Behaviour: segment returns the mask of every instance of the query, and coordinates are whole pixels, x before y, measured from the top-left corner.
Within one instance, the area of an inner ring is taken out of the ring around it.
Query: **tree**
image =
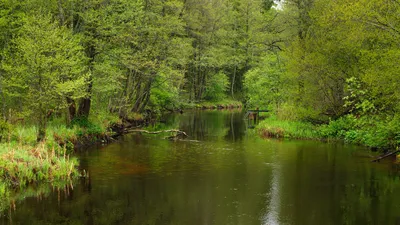
[[[17,36],[22,25],[24,20],[25,14],[23,10],[24,3],[21,1],[12,1],[4,0],[0,2],[0,64],[2,64],[10,51],[12,51],[13,46],[12,39]],[[19,100],[17,94],[14,90],[19,88],[18,86],[18,82],[14,82],[10,79],[2,68],[0,68],[0,105],[1,117],[6,120],[9,115],[7,111],[13,105],[15,106]]]
[[[14,40],[16,50],[8,60],[5,66],[4,66],[11,79],[18,79],[23,85],[23,108],[33,116],[38,125],[38,142],[45,138],[46,126],[49,116],[53,112],[60,112],[67,107],[66,98],[77,99],[86,96],[85,86],[87,82],[87,77],[85,65],[86,58],[79,43],[80,39],[76,36],[72,34],[71,30],[59,26],[50,15],[42,15],[38,14],[28,17],[25,24],[21,29],[22,34]]]
[[[260,63],[261,65],[250,70],[245,74],[245,78],[244,83],[246,94],[247,94],[246,105],[254,108],[259,107],[263,109],[275,110],[279,110],[280,105],[283,101],[282,86],[282,80],[281,76],[284,71],[283,64],[280,60],[279,55],[269,54],[264,57],[264,60]]]

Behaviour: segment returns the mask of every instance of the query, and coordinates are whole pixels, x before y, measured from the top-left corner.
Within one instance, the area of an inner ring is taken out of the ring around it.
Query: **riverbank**
[[[242,108],[243,106],[241,102],[240,101],[230,100],[224,100],[226,101],[212,102],[202,102],[198,104],[196,104],[196,108],[199,109],[227,109]]]
[[[18,125],[3,124],[0,136],[3,142],[0,142],[0,182],[8,186],[25,186],[34,182],[64,180],[68,180],[82,175],[78,168],[79,163],[77,158],[73,156],[74,151],[83,147],[99,142],[106,143],[123,134],[126,129],[133,126],[137,127],[146,123],[145,115],[133,114],[123,121],[115,115],[98,115],[92,116],[89,120],[85,119],[76,119],[71,122],[70,126],[66,126],[64,118],[56,118],[50,121],[46,130],[46,138],[41,142],[37,143],[37,127],[33,125],[16,124]],[[183,109],[222,109],[241,108],[242,104],[237,101],[226,100],[219,102],[203,102]]]
[[[47,180],[47,181],[64,180],[71,179],[79,175],[76,166],[78,166],[78,162],[75,157],[71,157],[65,150],[54,148],[49,148],[46,142],[41,142],[34,146],[28,145],[23,145],[15,143],[0,144],[0,183],[4,183],[9,186],[24,186],[33,182]]]
[[[115,133],[111,128],[116,123],[120,122],[117,117],[107,116],[93,118],[92,120],[82,119],[77,119],[71,122],[70,126],[66,126],[64,120],[60,119],[54,119],[50,121],[47,127],[45,140],[37,143],[37,126],[21,124],[2,126],[8,128],[2,130],[2,143],[0,143],[0,182],[6,186],[21,187],[37,182],[46,181],[52,182],[62,180],[69,180],[83,175],[78,169],[79,163],[77,158],[73,156],[75,150],[84,146],[99,142],[108,142]]]
[[[317,125],[307,122],[278,120],[276,116],[272,116],[260,122],[256,129],[261,136],[265,137],[311,140],[343,140],[348,143],[360,145],[368,147],[374,150],[385,150],[396,149],[400,142],[400,120],[396,117],[356,117],[351,115],[347,115],[336,120],[332,120],[327,124]]]
[[[181,107],[182,110],[204,109],[228,109],[241,108],[243,107],[243,103],[239,101],[235,100],[231,100],[227,99],[229,100],[215,101],[214,102],[204,101],[195,103],[191,103],[183,104]]]

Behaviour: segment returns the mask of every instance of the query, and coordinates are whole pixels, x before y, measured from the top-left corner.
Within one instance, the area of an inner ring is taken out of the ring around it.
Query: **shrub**
[[[89,121],[88,118],[84,117],[77,117],[72,120],[71,123],[72,126],[77,126],[82,129],[77,131],[78,136],[89,135],[93,135],[100,134],[104,133],[104,132],[100,126]]]
[[[343,139],[347,142],[366,146],[374,148],[394,148],[400,144],[400,120],[399,116],[362,116],[357,118],[353,115],[348,115],[330,122],[329,124],[321,126],[320,130],[322,135],[327,138],[339,138]]]

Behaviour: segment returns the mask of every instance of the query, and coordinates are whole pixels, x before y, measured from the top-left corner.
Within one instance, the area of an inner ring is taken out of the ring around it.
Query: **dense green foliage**
[[[342,138],[349,142],[360,144],[376,148],[393,148],[399,145],[400,137],[398,132],[400,111],[399,106],[400,97],[399,80],[400,68],[398,64],[400,49],[399,41],[400,29],[400,6],[397,1],[367,0],[345,1],[313,0],[289,0],[284,2],[275,22],[282,25],[283,34],[285,44],[277,54],[278,61],[269,56],[266,62],[252,69],[246,74],[245,84],[248,90],[249,102],[254,105],[267,105],[274,109],[280,120],[300,121],[316,125],[325,124],[312,129],[320,129],[321,133],[317,136],[324,138]],[[268,128],[267,122],[259,127]],[[282,126],[278,124],[287,122],[276,122],[276,127]]]
[[[312,0],[288,0],[284,1],[258,0],[85,0],[0,0],[0,141],[22,143],[15,136],[15,129],[32,129],[36,136],[26,144],[34,146],[44,140],[50,148],[64,146],[71,140],[89,135],[96,138],[107,132],[106,121],[128,120],[139,117],[190,106],[214,107],[238,105],[239,100],[248,106],[273,109],[279,119],[299,121],[313,124],[326,124],[322,136],[343,138],[349,141],[375,147],[396,147],[400,139],[398,128],[400,90],[398,61],[400,54],[400,6],[397,1],[367,0],[346,1]],[[48,134],[47,128],[54,120],[64,127],[65,135]]]
[[[77,143],[86,139],[101,139],[109,133],[108,127],[114,122],[142,120],[142,115],[153,115],[163,111],[193,107],[208,108],[241,106],[240,101],[245,99],[243,82],[245,73],[253,67],[262,63],[265,57],[276,50],[278,39],[272,34],[277,31],[272,22],[276,19],[277,12],[270,0],[109,0],[90,0],[86,1],[70,0],[0,0],[0,149],[1,167],[8,170],[7,174],[0,174],[1,178],[18,183],[28,183],[35,180],[52,179],[54,166],[60,167],[63,159]],[[18,160],[8,155],[10,151],[19,153]],[[61,169],[63,176],[73,172]],[[49,161],[43,161],[43,155],[54,164],[48,165]]]
[[[77,118],[90,117],[95,120],[97,114],[114,114],[125,120],[133,114],[148,112],[158,113],[165,110],[172,110],[204,102],[222,102],[229,99],[241,101],[245,99],[244,88],[244,74],[254,66],[262,64],[265,58],[277,50],[280,37],[273,34],[278,32],[275,22],[277,12],[270,0],[217,0],[213,1],[153,0],[117,0],[105,1],[91,0],[87,1],[67,0],[33,0],[23,1],[1,0],[0,23],[0,78],[1,118],[12,124],[20,122],[37,125],[37,141],[43,140],[46,136],[46,125],[54,118],[65,118],[67,126]]]
[[[383,116],[365,117],[357,118],[352,115],[347,115],[331,121],[327,124],[317,125],[304,121],[300,121],[280,120],[275,117],[267,118],[258,125],[257,129],[261,136],[265,137],[295,139],[308,140],[306,139],[317,140],[343,140],[349,143],[361,145],[376,149],[396,149],[400,144],[400,120],[397,115],[396,117]]]

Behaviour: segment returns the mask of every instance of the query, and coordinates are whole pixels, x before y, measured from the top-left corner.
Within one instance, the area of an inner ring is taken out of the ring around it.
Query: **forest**
[[[400,142],[400,80],[400,0],[356,0],[352,1],[308,0],[90,0],[0,0],[0,7],[0,159],[0,168],[8,168],[0,172],[0,176],[18,184],[38,179],[51,179],[71,176],[76,160],[65,156],[81,136],[101,138],[112,124],[123,121],[138,120],[164,112],[196,107],[202,104],[230,104],[264,108],[273,111],[272,115],[258,126],[265,136],[279,136],[303,139],[343,139],[349,142],[382,149],[396,148]],[[41,159],[40,163],[34,165],[29,163],[32,158]],[[61,171],[49,175],[44,171]],[[25,169],[28,164],[36,169]],[[57,159],[45,158],[49,154]],[[21,178],[24,168],[26,176]]]

